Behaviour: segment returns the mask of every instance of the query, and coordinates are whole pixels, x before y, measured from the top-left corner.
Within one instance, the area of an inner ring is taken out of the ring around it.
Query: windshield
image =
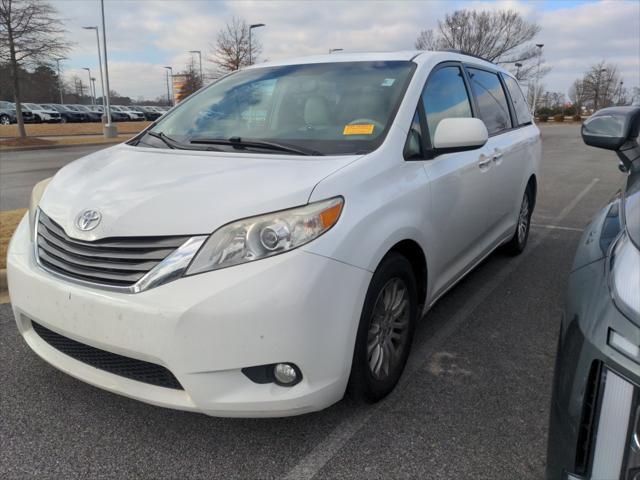
[[[24,104],[28,109],[33,110],[43,110],[43,108],[39,105],[32,103],[26,103]]]
[[[85,106],[81,105],[77,105],[73,107],[76,111],[80,111],[84,112],[91,111]]]
[[[372,151],[381,144],[392,121],[416,65],[408,61],[389,61],[385,62],[347,62],[259,68],[241,71],[224,78],[187,100],[166,116],[150,131],[154,134],[163,134],[176,142],[187,145],[200,144],[205,140],[238,139],[249,142],[276,142],[328,154],[346,154]]]

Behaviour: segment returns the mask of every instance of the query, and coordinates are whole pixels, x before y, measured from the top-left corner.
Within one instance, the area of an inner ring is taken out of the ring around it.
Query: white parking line
[[[584,229],[569,227],[553,225],[539,224],[531,224],[532,229],[533,228],[542,228],[554,230],[560,230],[578,232],[583,232]]]
[[[287,480],[303,480],[312,479],[338,452],[378,411],[391,404],[401,395],[403,390],[410,384],[411,378],[415,373],[424,368],[430,360],[434,352],[439,351],[436,347],[442,344],[457,331],[459,327],[486,299],[540,244],[552,230],[548,229],[531,243],[525,252],[514,260],[489,282],[475,292],[447,322],[445,326],[420,345],[414,344],[402,377],[395,390],[386,399],[375,405],[357,409],[354,414],[338,424],[331,433],[305,456],[283,478]],[[554,219],[553,224],[560,224],[564,219],[600,179],[596,178],[585,187]]]

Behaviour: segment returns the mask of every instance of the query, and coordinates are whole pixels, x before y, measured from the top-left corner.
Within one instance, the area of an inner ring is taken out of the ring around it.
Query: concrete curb
[[[129,139],[119,139],[112,142],[106,142],[86,143],[80,144],[58,145],[47,145],[19,147],[4,148],[0,149],[0,153],[6,153],[24,151],[41,150],[54,149],[73,148],[88,147],[104,145],[107,146],[125,142]]]

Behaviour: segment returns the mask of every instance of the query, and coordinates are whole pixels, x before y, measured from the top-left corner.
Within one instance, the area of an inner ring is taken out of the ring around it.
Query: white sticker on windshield
[[[395,79],[393,78],[387,78],[382,82],[381,86],[385,87],[389,87],[393,85],[395,81]]]

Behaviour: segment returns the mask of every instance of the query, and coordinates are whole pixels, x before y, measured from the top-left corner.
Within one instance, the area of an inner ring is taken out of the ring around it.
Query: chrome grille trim
[[[35,260],[40,267],[53,275],[71,282],[91,287],[125,293],[137,293],[182,277],[192,259],[206,239],[208,235],[163,237],[127,237],[103,239],[90,242],[76,239],[68,236],[62,227],[57,224],[39,209],[36,213],[34,237],[34,248]]]

